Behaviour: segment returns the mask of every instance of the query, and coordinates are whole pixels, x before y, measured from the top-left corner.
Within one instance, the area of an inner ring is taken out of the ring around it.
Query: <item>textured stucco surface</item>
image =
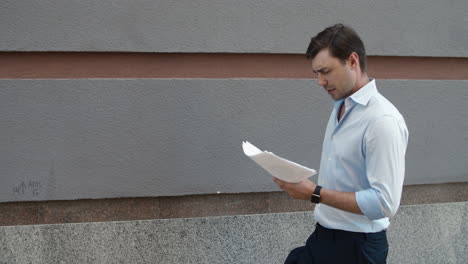
[[[399,1],[371,0],[343,1],[339,0],[325,1],[298,0],[288,1],[277,0],[269,1],[232,1],[226,0],[208,1],[198,0],[158,1],[142,0],[136,1],[114,0],[94,1],[90,0],[74,1],[62,1],[56,0],[40,1],[28,0],[24,1],[4,0],[0,2],[0,51],[110,51],[163,52],[217,52],[240,53],[304,53],[309,39],[326,26],[339,22],[343,22],[355,27],[365,40],[369,55],[423,56],[441,56],[468,57],[468,24],[466,0],[452,0],[448,1],[426,0]]]
[[[155,196],[212,193],[262,192],[278,190],[270,176],[242,153],[241,142],[246,139],[261,148],[318,170],[323,133],[333,104],[331,100],[313,80],[231,79],[227,80],[215,79],[82,79],[78,80],[0,80],[0,126],[2,130],[0,141],[0,202],[13,201]],[[423,81],[384,80],[378,82],[381,92],[391,100],[405,116],[410,133],[405,184],[467,182],[466,162],[468,158],[468,119],[465,103],[468,99],[468,81]]]
[[[0,227],[0,263],[165,263],[171,264],[186,263],[282,263],[290,250],[303,244],[315,227],[311,212],[275,214],[158,220],[72,224]],[[405,206],[401,207],[387,232],[390,248],[388,263],[466,263],[468,252],[468,202],[457,203]]]

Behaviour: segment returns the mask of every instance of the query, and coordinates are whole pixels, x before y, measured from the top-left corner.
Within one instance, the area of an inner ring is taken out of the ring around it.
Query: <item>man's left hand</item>
[[[280,188],[288,193],[292,198],[304,200],[310,200],[313,193],[317,185],[313,182],[307,179],[302,181],[298,183],[292,183],[286,182],[276,178],[273,178],[273,180]]]

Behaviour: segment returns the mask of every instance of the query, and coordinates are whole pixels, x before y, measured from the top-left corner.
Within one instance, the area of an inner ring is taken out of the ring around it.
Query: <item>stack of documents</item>
[[[276,155],[271,152],[266,151],[262,151],[247,141],[244,141],[242,146],[245,154],[272,175],[277,178],[284,181],[293,183],[297,183],[302,181],[318,173],[314,170],[280,157]]]

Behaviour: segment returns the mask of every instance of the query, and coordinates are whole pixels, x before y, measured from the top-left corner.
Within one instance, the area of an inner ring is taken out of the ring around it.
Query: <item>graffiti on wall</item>
[[[30,181],[32,180],[28,181],[21,181],[18,185],[14,186],[13,187],[13,193],[18,196],[32,195],[34,197],[40,196],[39,195],[42,187],[40,182],[36,181]]]

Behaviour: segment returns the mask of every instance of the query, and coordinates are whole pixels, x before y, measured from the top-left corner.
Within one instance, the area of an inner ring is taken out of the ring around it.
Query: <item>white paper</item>
[[[266,151],[262,151],[247,141],[244,141],[242,145],[244,153],[255,162],[275,177],[281,180],[293,183],[297,183],[312,176],[318,173],[313,169],[311,169],[296,163],[280,157],[276,155],[271,152]]]

